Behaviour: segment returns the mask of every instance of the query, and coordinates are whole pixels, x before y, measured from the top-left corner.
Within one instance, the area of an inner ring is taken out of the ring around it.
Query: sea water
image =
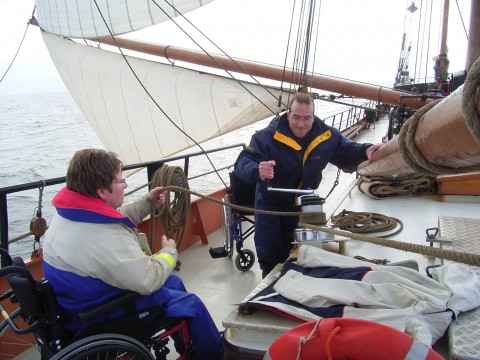
[[[44,94],[0,95],[0,188],[65,176],[69,160],[77,150],[87,148],[105,148],[76,105],[69,93],[42,93]],[[54,213],[51,201],[53,197],[63,185],[47,186],[40,195],[39,190],[31,190],[7,195],[9,240],[29,232],[31,220],[39,209],[48,224]],[[202,148],[207,149],[241,143],[248,143],[254,131],[265,127],[270,119],[266,119],[202,144]],[[220,172],[221,180],[217,174],[212,174],[189,183],[190,189],[203,194],[207,194],[228,183],[228,169]],[[28,257],[33,250],[34,238],[30,236],[9,245],[10,253],[14,256]],[[190,163],[190,174],[212,171],[212,167],[206,158],[198,158]],[[129,186],[127,191],[144,184],[147,180],[146,173],[139,172],[128,179]],[[227,157],[232,165],[241,148],[236,148],[227,155],[223,152],[210,155],[215,165],[215,157]],[[200,151],[198,147],[181,152],[181,154],[191,153]],[[326,106],[325,113],[332,111],[332,107]],[[39,202],[41,196],[41,208]]]

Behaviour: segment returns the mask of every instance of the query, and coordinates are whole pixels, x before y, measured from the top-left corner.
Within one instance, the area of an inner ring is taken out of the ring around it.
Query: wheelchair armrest
[[[127,291],[117,296],[111,298],[102,303],[95,306],[79,314],[79,322],[86,322],[101,315],[110,311],[118,308],[129,303],[133,304],[133,301],[139,297],[141,297],[139,293]]]

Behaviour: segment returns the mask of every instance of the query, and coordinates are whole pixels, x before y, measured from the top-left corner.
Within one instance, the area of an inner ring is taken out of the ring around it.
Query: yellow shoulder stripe
[[[293,148],[295,150],[301,150],[301,146],[296,141],[289,137],[284,135],[281,133],[277,131],[276,131],[273,137],[273,138],[282,143]]]
[[[321,134],[314,139],[309,145],[304,154],[303,161],[303,163],[304,165],[308,157],[312,150],[322,142],[330,138],[332,134],[331,131],[332,130],[327,130],[327,131]]]
[[[161,253],[158,253],[153,256],[154,258],[158,258],[166,260],[169,266],[172,267],[174,263],[174,259],[172,255],[168,253],[163,252],[159,252]]]

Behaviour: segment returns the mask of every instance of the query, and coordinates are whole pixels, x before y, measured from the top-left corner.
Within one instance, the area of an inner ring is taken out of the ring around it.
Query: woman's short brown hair
[[[69,163],[66,178],[66,184],[68,189],[91,197],[97,197],[97,190],[103,188],[112,189],[112,181],[115,179],[116,173],[122,169],[122,163],[117,154],[112,152],[100,149],[83,149],[75,153]]]

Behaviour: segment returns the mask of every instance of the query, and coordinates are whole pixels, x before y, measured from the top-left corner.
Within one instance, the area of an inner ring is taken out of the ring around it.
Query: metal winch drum
[[[325,203],[325,199],[318,196],[318,194],[309,194],[297,197],[297,203],[301,208],[301,212],[323,212],[323,204]],[[324,232],[307,228],[295,228],[295,241],[300,242],[316,240],[332,240],[332,235]]]
[[[325,199],[318,196],[320,195],[316,194],[309,194],[307,195],[303,195],[298,197],[297,202],[300,207],[301,205],[301,211],[304,212],[323,212],[323,204],[325,203]]]

